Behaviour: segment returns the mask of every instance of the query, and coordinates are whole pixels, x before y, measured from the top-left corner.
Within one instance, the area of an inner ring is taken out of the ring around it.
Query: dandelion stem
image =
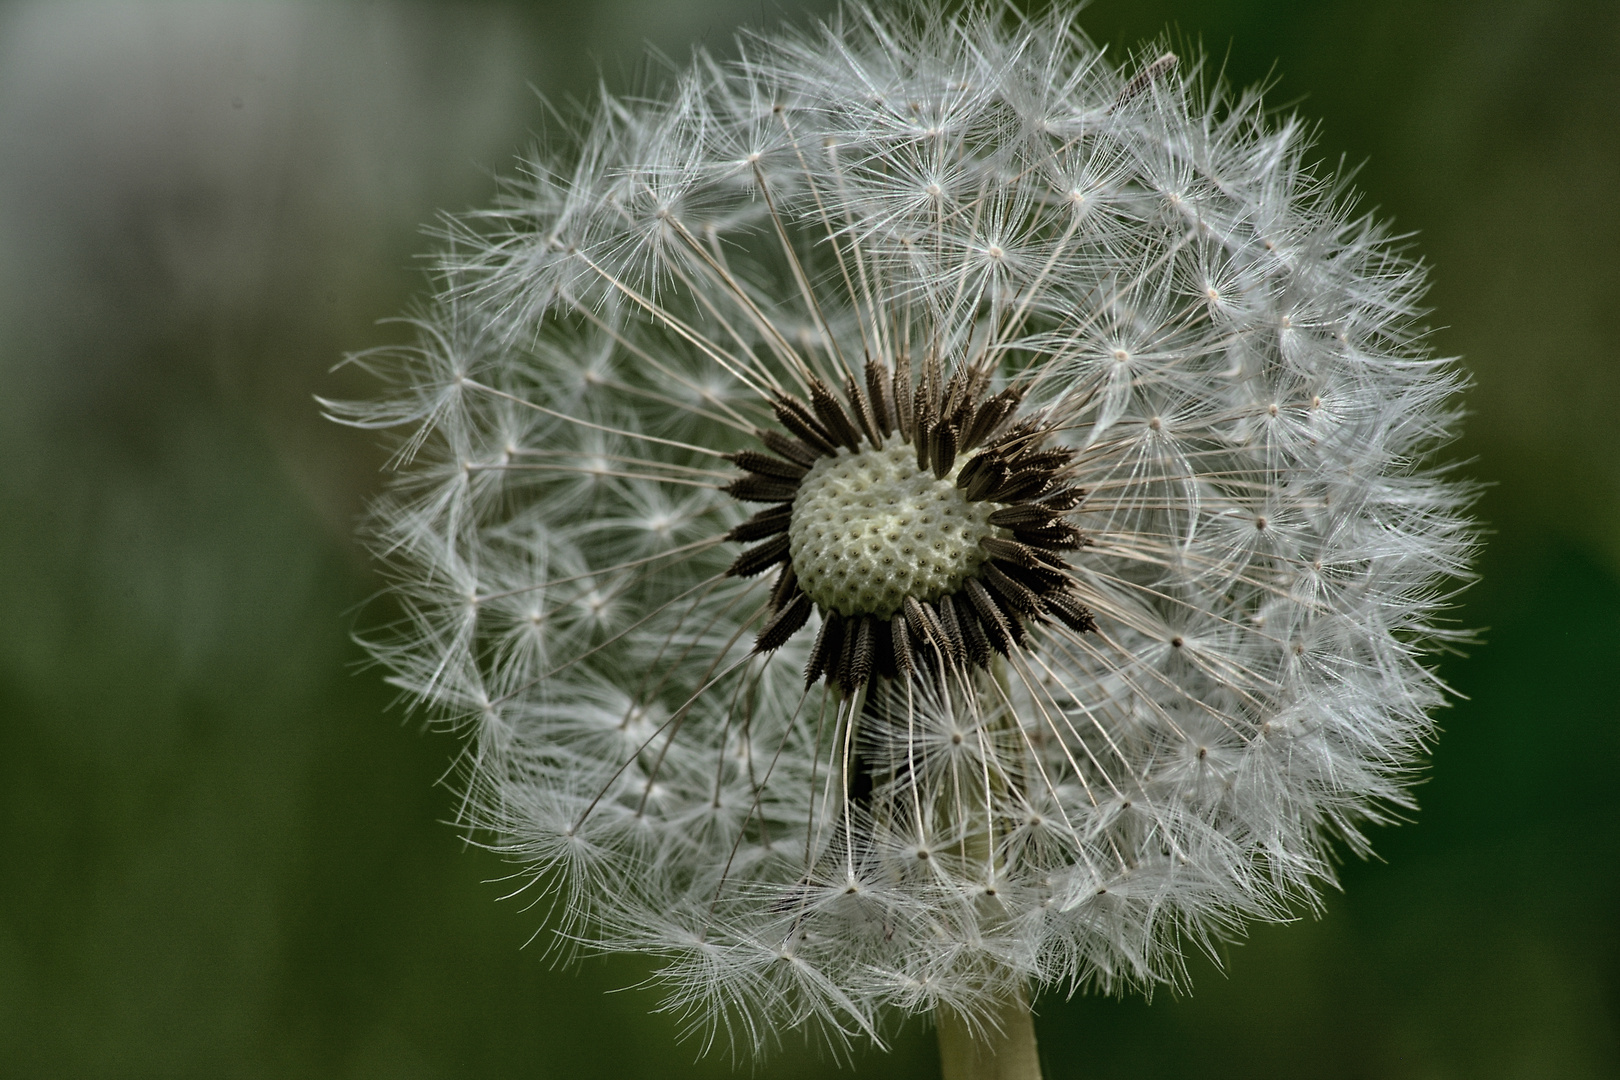
[[[1042,1080],[1031,1013],[1024,993],[1020,990],[1004,1001],[996,1011],[978,1023],[947,1007],[942,1006],[935,1012],[942,1069],[942,1080]]]

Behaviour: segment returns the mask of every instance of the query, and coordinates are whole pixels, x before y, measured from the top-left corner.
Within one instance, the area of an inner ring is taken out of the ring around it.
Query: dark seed
[[[942,380],[939,357],[932,349],[925,358],[919,386],[937,417],[941,403],[941,384]]]
[[[1013,644],[1023,648],[1029,640],[1024,622],[1020,615],[1002,595],[994,590],[987,588],[987,592],[1002,614],[1010,635]]]
[[[956,403],[946,412],[941,415],[947,416],[948,425],[958,437],[958,446],[960,442],[960,435],[970,418],[973,408],[973,401],[969,398]]]
[[[762,477],[750,474],[725,485],[719,490],[742,501],[753,502],[774,502],[778,503],[791,502],[798,494],[797,484]]]
[[[912,437],[914,423],[913,392],[909,354],[903,352],[897,360],[892,382],[893,386],[893,405],[896,424],[901,435],[909,441]]]
[[[904,602],[905,617],[912,637],[919,649],[944,651],[948,646],[937,616],[930,605],[908,596]]]
[[[995,511],[988,518],[989,524],[1008,528],[1032,525],[1039,528],[1054,520],[1055,514],[1043,504],[1020,504],[1001,508]]]
[[[948,598],[942,598],[937,606],[938,618],[944,635],[948,659],[956,666],[961,666],[968,658],[965,650],[963,630],[959,623],[955,608]]]
[[[965,426],[962,435],[962,450],[968,450],[980,444],[984,439],[990,427],[1002,418],[998,413],[1007,407],[997,397],[982,403],[974,412]]]
[[[956,453],[956,433],[950,426],[940,425],[932,431],[929,439],[930,447],[929,455],[934,473],[937,479],[943,479],[950,470],[955,461]]]
[[[959,368],[948,381],[940,398],[940,413],[942,417],[950,417],[955,414],[959,406],[963,404],[968,385],[968,373],[964,368]]]
[[[789,558],[789,537],[783,534],[755,547],[742,552],[727,571],[727,576],[746,577],[754,576]]]
[[[805,625],[814,606],[806,594],[799,593],[790,605],[776,614],[759,633],[754,646],[754,652],[769,652],[780,648]]]
[[[1040,418],[1031,416],[1007,429],[992,441],[989,448],[1009,457],[1022,451],[1027,443],[1032,442],[1040,427]]]
[[[1024,394],[1023,387],[1010,387],[981,403],[967,426],[963,439],[963,448],[967,449],[996,437],[1014,413]]]
[[[1008,474],[1006,467],[998,457],[988,451],[977,459],[985,462],[965,487],[964,493],[970,501],[981,501],[991,497],[993,492],[1004,485]]]
[[[826,456],[834,456],[837,451],[838,442],[822,425],[806,404],[788,395],[780,395],[773,402],[773,410],[779,422],[811,448]]]
[[[931,400],[926,397],[924,389],[921,385],[917,388],[912,441],[917,451],[917,466],[920,472],[929,469],[929,453],[935,417]]]
[[[853,646],[849,651],[846,667],[840,681],[846,692],[854,690],[869,681],[873,668],[875,647],[874,640],[875,634],[874,617],[867,615],[862,617],[851,635]]]
[[[988,495],[990,501],[1007,503],[1018,502],[1037,497],[1053,483],[1049,471],[1033,469],[1015,471],[1005,483]]]
[[[859,643],[860,629],[865,617],[851,617],[845,622],[842,646],[834,666],[828,672],[829,679],[837,683],[842,692],[849,695],[858,685],[853,679],[854,657]]]
[[[1052,570],[1068,575],[1071,569],[1064,556],[1059,552],[1033,546],[1028,549],[1041,564],[1040,568]]]
[[[967,490],[987,470],[993,467],[998,459],[992,454],[987,452],[971,458],[965,462],[957,477],[956,486],[960,489]]]
[[[857,452],[860,448],[860,435],[842,404],[824,383],[818,379],[812,381],[810,387],[811,403],[816,415],[835,443]]]
[[[1012,639],[1012,633],[1002,612],[978,580],[970,577],[962,590],[967,595],[992,647],[1004,655],[1008,654]]]
[[[1060,513],[1072,510],[1080,504],[1084,497],[1084,490],[1075,486],[1063,486],[1044,495],[1041,500],[1040,505]]]
[[[1037,568],[1043,565],[1034,551],[1024,545],[994,537],[985,537],[980,542],[981,548],[994,559],[998,559],[1033,568]]]
[[[985,582],[998,597],[1006,601],[1005,607],[1009,607],[1018,614],[1032,618],[1040,618],[1043,614],[1042,606],[1035,592],[1002,571],[992,562],[982,566]]]
[[[1065,589],[1072,586],[1073,580],[1066,570],[1044,564],[1037,567],[1030,567],[1003,560],[994,560],[993,564],[1001,571],[1041,595],[1057,590]]]
[[[770,451],[808,467],[812,466],[821,455],[815,450],[799,440],[780,432],[766,429],[755,429],[755,435]]]
[[[942,601],[942,609],[948,602],[955,610],[956,620],[962,631],[965,657],[974,665],[983,668],[988,667],[991,656],[991,650],[977,616],[967,598],[960,591],[946,601]]]
[[[812,685],[825,674],[829,673],[830,664],[836,663],[842,651],[844,618],[836,612],[827,612],[806,666],[805,679],[807,687]]]
[[[800,594],[793,565],[789,562],[783,566],[773,587],[769,602],[773,610],[780,610],[796,596]]]
[[[893,404],[893,383],[881,362],[875,359],[869,359],[865,366],[865,372],[867,395],[875,421],[884,438],[894,430],[895,422]]]
[[[745,521],[735,526],[726,533],[725,540],[737,542],[750,542],[786,531],[789,527],[791,520],[791,505],[777,505],[761,511]]]
[[[1016,539],[1023,543],[1055,550],[1074,550],[1083,546],[1083,535],[1078,529],[1061,522],[1054,522],[1044,527],[1015,528],[1013,532]]]
[[[783,460],[753,450],[744,450],[727,456],[732,462],[745,471],[769,477],[785,479],[796,482],[803,478],[808,470],[806,466],[795,462]]]
[[[1075,451],[1068,448],[1054,448],[1021,455],[1017,462],[1019,469],[1037,469],[1055,472],[1069,465],[1075,456]]]
[[[873,409],[864,391],[852,375],[846,377],[845,385],[846,395],[850,403],[850,407],[861,430],[874,447],[881,444],[883,437],[873,413]]]
[[[1043,596],[1043,602],[1050,613],[1072,630],[1082,633],[1095,631],[1096,627],[1095,619],[1091,611],[1070,593],[1061,592]]]
[[[911,635],[906,618],[898,612],[890,621],[890,627],[895,664],[900,674],[910,676],[915,670]]]

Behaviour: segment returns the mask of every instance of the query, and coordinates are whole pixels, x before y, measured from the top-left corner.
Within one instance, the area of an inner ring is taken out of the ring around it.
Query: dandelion
[[[372,646],[399,686],[467,733],[465,821],[522,865],[531,887],[554,898],[568,943],[656,955],[669,1003],[709,1034],[762,1045],[792,1027],[877,1040],[888,1017],[933,1013],[952,1076],[995,1054],[1005,1075],[1037,1075],[1027,1001],[1041,987],[1113,992],[1182,981],[1184,952],[1316,901],[1335,841],[1365,851],[1362,829],[1401,808],[1444,692],[1422,657],[1451,634],[1435,623],[1472,550],[1466,488],[1426,461],[1455,425],[1456,368],[1428,354],[1417,319],[1424,278],[1337,178],[1312,169],[1301,123],[1204,84],[1196,64],[1149,52],[1120,71],[1061,14],[1022,22],[985,7],[946,17],[921,4],[886,14],[856,6],[816,32],[747,39],[727,64],[701,54],[661,97],[602,101],[575,144],[535,156],[498,209],[454,221],[416,347],[361,357],[394,387],[381,401],[332,406],[347,422],[402,431],[397,483],[372,518],[405,620]]]

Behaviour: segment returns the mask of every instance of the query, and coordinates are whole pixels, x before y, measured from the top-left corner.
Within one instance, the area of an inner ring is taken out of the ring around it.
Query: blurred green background
[[[698,40],[724,48],[735,25],[802,16],[798,9],[741,0],[576,0],[541,4],[49,3],[0,4],[0,1074],[9,1077],[721,1077],[734,1071],[723,1052],[700,1061],[648,990],[607,993],[642,976],[631,958],[554,971],[527,942],[540,915],[500,896],[507,867],[458,838],[443,773],[455,746],[405,715],[348,638],[378,583],[351,531],[382,463],[370,439],[320,421],[310,396],[368,394],[358,375],[328,372],[343,353],[403,336],[385,323],[420,287],[421,226],[437,211],[483,204],[514,153],[549,122],[539,102],[635,82],[645,42],[677,58]],[[1189,998],[1042,1000],[1038,1028],[1050,1080],[1194,1077],[1454,1078],[1620,1077],[1620,374],[1620,5],[1610,0],[1097,0],[1084,22],[1117,50],[1167,30],[1203,45],[1241,85],[1276,77],[1272,98],[1322,121],[1321,154],[1363,163],[1359,186],[1434,267],[1435,346],[1465,357],[1477,380],[1458,457],[1491,486],[1480,511],[1494,533],[1461,617],[1489,642],[1442,665],[1458,691],[1413,823],[1376,834],[1379,861],[1350,861],[1323,917],[1258,931],[1214,965],[1197,960]],[[903,1029],[892,1054],[857,1057],[858,1076],[937,1077],[931,1033]],[[791,1046],[742,1076],[834,1075],[835,1063]]]

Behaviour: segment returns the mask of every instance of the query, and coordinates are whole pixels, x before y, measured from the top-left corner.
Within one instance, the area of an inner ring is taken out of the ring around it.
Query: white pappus
[[[671,1005],[749,1044],[794,1025],[878,1037],[882,1015],[948,1008],[973,1017],[1025,987],[1139,988],[1182,977],[1182,950],[1315,900],[1335,841],[1363,851],[1362,827],[1402,807],[1445,690],[1424,663],[1425,650],[1456,635],[1436,623],[1472,557],[1471,490],[1428,461],[1455,428],[1460,373],[1428,352],[1418,320],[1425,275],[1353,201],[1347,182],[1309,166],[1301,122],[1206,84],[1194,63],[1149,53],[1120,71],[1063,15],[1024,20],[984,6],[947,16],[919,4],[881,13],[857,6],[813,32],[746,38],[728,63],[702,55],[659,96],[603,100],[573,142],[536,153],[497,209],[454,220],[416,346],[359,356],[391,385],[379,401],[328,405],[345,422],[400,431],[396,484],[374,509],[371,533],[405,617],[369,644],[401,688],[467,733],[465,821],[554,893],[568,941],[657,954]]]

